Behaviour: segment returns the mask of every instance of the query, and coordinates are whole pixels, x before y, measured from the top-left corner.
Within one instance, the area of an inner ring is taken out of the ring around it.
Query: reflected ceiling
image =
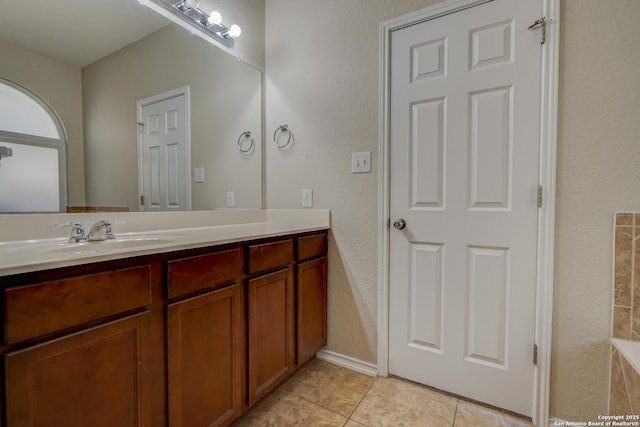
[[[151,14],[135,0],[32,0],[28,2],[20,1],[13,1],[4,8],[11,8],[11,13],[0,13],[0,39],[56,59],[79,67],[83,67],[121,48],[150,34],[168,24],[168,20],[158,14]]]

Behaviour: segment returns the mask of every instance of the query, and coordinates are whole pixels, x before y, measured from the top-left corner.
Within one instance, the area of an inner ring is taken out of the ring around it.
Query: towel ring
[[[284,150],[293,142],[294,138],[292,131],[287,127],[289,126],[285,124],[278,127],[274,133],[273,139],[279,149]],[[288,133],[288,137],[285,143],[283,144],[280,143],[280,135],[285,132]]]
[[[248,153],[252,151],[254,147],[255,142],[253,137],[251,131],[246,131],[242,133],[241,133],[237,141],[238,148],[241,153]],[[246,139],[250,139],[250,144],[249,142],[248,148],[243,148],[243,140],[245,140]]]

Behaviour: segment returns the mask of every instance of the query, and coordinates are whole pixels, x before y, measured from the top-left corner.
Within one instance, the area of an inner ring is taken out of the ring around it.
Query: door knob
[[[406,226],[406,221],[402,218],[396,218],[393,223],[393,227],[396,229],[401,230],[405,228]]]

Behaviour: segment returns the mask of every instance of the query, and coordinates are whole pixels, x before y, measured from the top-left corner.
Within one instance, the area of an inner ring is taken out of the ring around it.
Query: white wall
[[[266,98],[267,208],[300,207],[302,188],[314,188],[314,207],[331,209],[333,226],[330,250],[329,349],[372,363],[376,358],[377,250],[376,246],[378,110],[378,23],[438,1],[388,0],[266,0]],[[640,206],[640,54],[640,31],[637,22],[640,12],[640,1],[562,0],[560,100],[555,303],[551,401],[552,415],[566,419],[580,420],[606,413],[609,364],[608,340],[611,325],[612,223],[614,211],[637,211]],[[293,150],[278,152],[270,138],[279,124],[288,124],[297,137]],[[350,175],[350,152],[373,151],[374,173]]]

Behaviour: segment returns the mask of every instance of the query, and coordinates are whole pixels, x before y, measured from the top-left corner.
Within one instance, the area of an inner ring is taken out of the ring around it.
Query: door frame
[[[190,108],[190,86],[186,85],[169,91],[154,95],[150,97],[136,101],[137,137],[138,167],[138,210],[143,212],[143,205],[140,201],[143,194],[143,165],[142,160],[143,156],[142,143],[142,134],[139,129],[142,118],[142,109],[146,106],[157,102],[184,95],[185,129],[185,148],[186,152],[185,155],[186,167],[185,171],[186,187],[186,205],[185,210],[192,210],[191,183],[191,131]]]
[[[546,18],[546,40],[542,48],[542,65],[539,158],[539,183],[545,191],[542,206],[538,210],[537,259],[535,338],[538,349],[538,362],[534,369],[534,385],[532,411],[534,424],[546,427],[549,417],[549,400],[554,276],[555,204],[557,139],[559,23],[560,0],[542,0],[542,13]],[[389,304],[390,206],[390,99],[391,33],[397,30],[476,6],[494,0],[447,0],[433,6],[380,23],[379,38],[380,53],[379,58],[379,168],[378,191],[378,258],[377,373],[384,378],[389,375]]]

